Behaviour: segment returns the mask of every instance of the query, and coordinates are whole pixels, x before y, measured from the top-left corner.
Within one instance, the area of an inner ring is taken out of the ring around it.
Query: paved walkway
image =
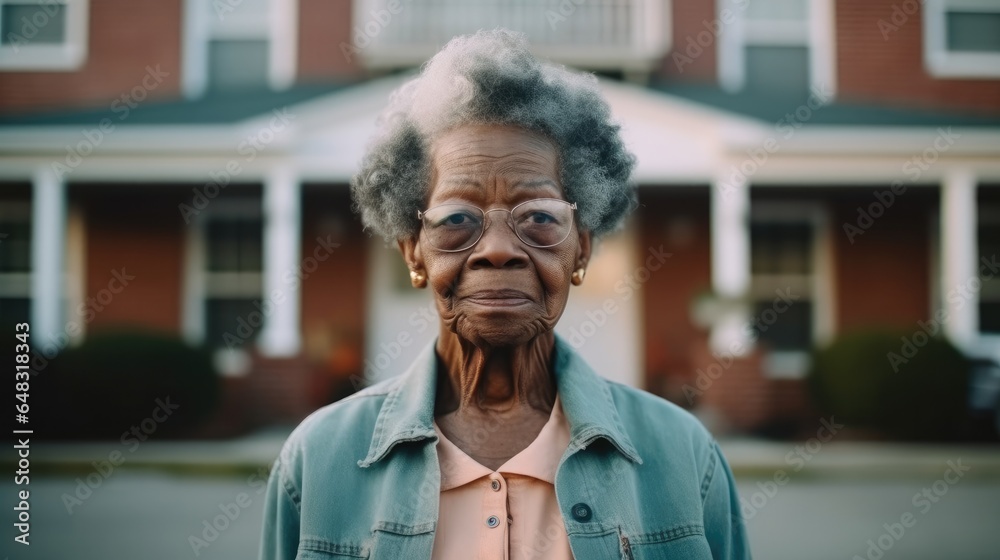
[[[855,558],[890,560],[996,560],[1000,555],[1000,531],[996,531],[1000,513],[1000,479],[961,479],[933,502],[912,501],[925,488],[932,489],[942,473],[920,478],[868,480],[861,478],[817,478],[792,474],[785,485],[769,486],[767,474],[758,478],[739,477],[737,484],[755,559],[764,560],[851,560]],[[29,560],[246,560],[256,558],[262,523],[264,500],[260,475],[175,473],[159,470],[132,469],[117,471],[78,503],[66,499],[80,491],[79,473],[31,476],[32,523],[30,551],[13,547],[11,534],[0,547],[0,558]],[[0,482],[0,493],[9,497],[10,482]],[[899,526],[902,518],[909,513],[910,527]]]
[[[727,440],[721,445],[736,475],[741,506],[756,558],[771,560],[830,559],[995,560],[1000,552],[1000,534],[995,527],[1000,515],[1000,446],[986,447],[843,442],[803,443]],[[231,560],[255,558],[261,530],[264,478],[289,429],[268,430],[245,438],[218,442],[146,441],[134,449],[116,442],[82,444],[34,442],[31,452],[32,544],[29,551],[0,545],[0,557],[47,560],[72,557],[87,560]],[[92,473],[115,452],[121,453],[125,462],[98,480]],[[952,463],[969,468],[960,478],[949,482],[946,471]],[[13,496],[12,478],[0,485],[1,494]],[[82,479],[95,480],[98,486],[85,490]],[[911,524],[903,530],[898,526],[906,514]],[[925,491],[934,493],[933,500],[921,498]]]
[[[721,446],[736,476],[755,477],[778,470],[818,476],[836,475],[885,476],[923,476],[937,473],[951,461],[961,460],[963,465],[969,465],[971,477],[1000,477],[1000,445],[941,445],[835,441],[779,442],[751,439],[721,440]],[[123,467],[160,467],[185,470],[252,470],[272,464],[291,428],[269,429],[240,439],[213,441],[146,441],[133,448],[116,442],[74,443],[35,442],[31,450],[32,467],[48,470],[64,470],[93,469],[92,462],[106,460],[115,450],[123,454]],[[9,463],[14,459],[9,453],[0,462]]]

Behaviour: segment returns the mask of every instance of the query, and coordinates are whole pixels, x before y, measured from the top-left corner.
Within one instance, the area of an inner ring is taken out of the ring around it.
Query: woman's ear
[[[398,245],[404,259],[410,271],[411,284],[417,288],[424,288],[427,284],[427,277],[419,245],[416,238],[412,237],[398,239]]]
[[[592,247],[592,238],[589,230],[580,230],[579,235],[579,250],[575,269],[583,268],[584,270],[588,266],[591,255]]]
[[[578,240],[578,251],[573,272],[571,276],[571,284],[578,286],[582,284],[585,276],[591,253],[591,242],[592,240],[590,232],[585,230],[580,230]]]

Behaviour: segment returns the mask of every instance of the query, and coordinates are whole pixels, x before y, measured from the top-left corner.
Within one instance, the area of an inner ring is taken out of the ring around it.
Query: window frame
[[[0,299],[33,299],[31,284],[34,267],[29,258],[29,268],[27,272],[0,272]],[[22,222],[31,226],[31,201],[5,201],[0,207],[0,219],[6,222]],[[5,240],[0,239],[0,244]]]
[[[768,224],[808,224],[813,230],[811,253],[812,269],[811,274],[791,275],[785,278],[797,278],[800,287],[804,281],[810,293],[804,295],[812,304],[812,342],[814,346],[823,344],[830,340],[834,333],[834,302],[832,258],[832,240],[828,213],[820,202],[804,201],[769,201],[751,201],[749,222]],[[768,377],[774,379],[803,379],[810,368],[810,351],[771,350],[762,355],[762,371]],[[751,302],[756,302],[761,297],[773,297],[773,285],[764,289],[758,287],[759,278],[765,275],[751,273],[748,295]]]
[[[79,70],[86,61],[88,52],[89,14],[89,0],[0,0],[0,7],[6,4],[36,4],[41,6],[53,4],[65,5],[65,40],[59,44],[28,44],[24,45],[0,44],[0,71],[60,71],[67,72]]]
[[[809,83],[811,91],[819,90],[824,94],[818,97],[821,103],[831,102],[836,92],[836,41],[834,0],[805,0],[808,14],[804,24],[785,22],[777,20],[769,22],[751,22],[747,20],[746,10],[749,3],[739,0],[717,0],[716,5],[717,18],[721,26],[716,42],[718,79],[721,89],[731,93],[741,92],[746,86],[746,50],[747,46],[805,47],[809,53]]]
[[[954,51],[948,50],[947,25],[947,13],[951,11],[994,12],[1000,13],[1000,4],[989,0],[926,0],[923,6],[924,60],[925,68],[931,76],[941,78],[956,78],[989,79],[1000,78],[1000,52],[992,53]]]
[[[194,345],[207,344],[208,313],[207,304],[209,299],[225,297],[251,297],[263,300],[263,261],[260,273],[238,272],[212,272],[208,270],[208,236],[207,227],[210,222],[221,217],[259,218],[263,227],[264,215],[261,198],[252,196],[240,196],[227,199],[216,199],[196,216],[187,229],[185,255],[184,294],[182,323],[185,340]],[[237,349],[218,348],[213,350],[213,358],[217,368],[224,376],[237,377],[245,375],[249,372],[251,361],[248,346]],[[261,287],[253,292],[246,286],[254,280]]]
[[[674,0],[633,0],[626,2],[591,3],[576,0],[562,3],[529,3],[503,12],[504,26],[525,32],[531,40],[533,53],[558,63],[590,70],[619,70],[635,79],[641,79],[656,67],[669,52],[674,39],[672,23]],[[407,13],[414,8],[410,1],[390,0],[351,0],[351,36],[337,47],[367,69],[384,71],[417,66],[434,54],[452,35],[475,32],[476,28],[497,25],[497,20],[486,26],[473,22],[469,29],[464,25],[468,3],[461,0],[440,1],[421,11],[433,21],[444,37],[434,34],[429,38],[421,31],[414,34],[413,29],[426,30],[420,23],[424,18]],[[628,37],[627,42],[615,44],[603,43],[587,45],[561,35],[571,25],[565,22],[574,18],[587,18],[589,10],[611,10],[629,9],[629,17],[624,19]],[[502,0],[492,0],[481,7],[488,10],[503,10]],[[363,46],[357,43],[358,36],[366,41]],[[381,21],[373,13],[382,15]]]
[[[1000,333],[982,331],[981,306],[984,301],[995,302],[1000,302],[1000,296],[996,296],[981,286],[976,295],[977,317],[976,334],[979,340],[978,346],[996,349],[1000,348]],[[979,233],[979,229],[984,225],[995,226],[1000,226],[1000,204],[978,204],[978,211],[976,229],[977,233],[976,242],[976,263],[977,277],[982,283],[980,264],[981,253]]]
[[[274,90],[286,90],[294,84],[297,70],[298,0],[266,0],[269,4],[269,14],[254,17],[249,14],[240,14],[240,0],[219,0],[234,9],[223,18],[233,18],[227,28],[217,25],[220,17],[212,7],[215,3],[208,3],[203,0],[184,0],[183,10],[182,51],[183,67],[181,85],[183,95],[189,99],[199,98],[208,92],[209,80],[209,46],[212,40],[266,40],[268,44],[268,86]]]

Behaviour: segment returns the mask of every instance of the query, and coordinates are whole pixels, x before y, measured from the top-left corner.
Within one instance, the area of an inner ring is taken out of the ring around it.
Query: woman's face
[[[423,227],[418,238],[399,241],[409,269],[425,276],[435,296],[439,313],[446,327],[477,346],[507,346],[521,344],[554,327],[565,307],[574,270],[586,267],[590,254],[590,235],[576,227],[574,215],[572,228],[566,240],[552,247],[534,248],[522,242],[508,224],[509,213],[488,211],[492,209],[510,209],[522,202],[539,198],[564,199],[559,173],[558,151],[554,144],[544,136],[515,127],[496,125],[468,125],[454,128],[436,139],[431,146],[432,169],[429,195],[424,210],[446,203],[462,203],[476,206],[488,213],[482,238],[472,247],[459,252],[442,252],[429,243]]]

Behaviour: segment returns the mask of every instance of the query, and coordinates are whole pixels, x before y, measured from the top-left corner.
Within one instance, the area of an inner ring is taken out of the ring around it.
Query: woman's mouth
[[[525,293],[520,291],[507,289],[499,290],[480,290],[466,296],[465,299],[471,302],[479,305],[495,307],[510,307],[527,304],[533,300]]]

